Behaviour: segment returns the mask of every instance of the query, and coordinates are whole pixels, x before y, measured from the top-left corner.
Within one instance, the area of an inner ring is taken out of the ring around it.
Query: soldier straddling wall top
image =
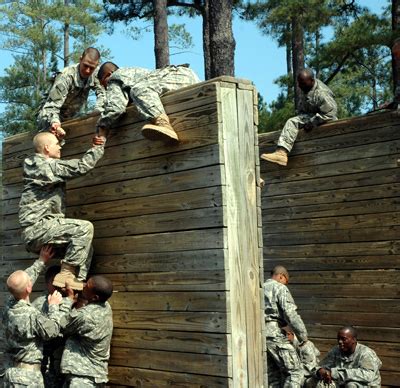
[[[143,126],[142,131],[143,136],[152,140],[161,140],[165,142],[179,142],[178,136],[172,127],[159,97],[164,93],[200,82],[196,74],[190,69],[184,66],[169,66],[152,71],[141,68],[120,68],[112,62],[105,62],[100,68],[97,75],[101,83],[106,89],[106,101],[105,108],[97,124],[98,131],[101,135],[105,136],[111,125],[124,113],[129,102],[132,102],[143,119],[151,122]]]
[[[90,89],[96,92],[97,101],[93,111],[100,113],[103,109],[105,98],[105,90],[100,84],[96,76],[96,70],[99,64],[100,54],[98,50],[92,47],[88,47],[82,54],[79,63],[64,68],[62,72],[58,74],[52,86],[46,99],[40,109],[37,118],[37,122],[39,131],[51,131],[62,138],[65,134],[61,129],[61,122],[72,118],[78,115],[81,109],[87,101]]]
[[[328,121],[337,119],[337,107],[333,93],[322,81],[315,79],[312,70],[306,69],[299,72],[297,79],[299,87],[302,91],[301,98],[301,102],[298,115],[289,119],[286,123],[279,138],[276,151],[268,154],[262,154],[261,158],[267,161],[281,165],[286,167],[288,160],[288,154],[291,150],[299,132],[299,128],[308,131]]]
[[[93,139],[93,145],[80,159],[60,160],[61,154],[61,147],[56,136],[48,132],[41,132],[35,136],[33,142],[36,154],[24,160],[24,187],[19,206],[19,218],[20,224],[23,229],[22,236],[28,250],[34,252],[39,252],[43,245],[51,244],[56,246],[60,245],[66,248],[65,258],[61,260],[61,272],[55,277],[54,286],[64,287],[67,279],[73,289],[82,290],[91,261],[92,251],[91,245],[93,237],[93,226],[89,221],[65,218],[65,189],[66,181],[72,178],[82,176],[94,168],[99,159],[103,156],[104,150],[105,138],[97,136]]]

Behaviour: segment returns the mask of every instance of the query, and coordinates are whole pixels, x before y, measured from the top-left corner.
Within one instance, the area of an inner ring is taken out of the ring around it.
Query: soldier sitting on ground
[[[316,373],[316,377],[313,382],[310,381],[307,387],[317,386],[318,388],[322,388],[328,385],[335,387],[353,388],[366,387],[380,387],[381,381],[379,370],[382,364],[380,360],[374,351],[368,347],[357,342],[357,332],[355,328],[351,326],[345,326],[340,329],[337,336],[338,345],[332,348],[321,362],[319,367]]]
[[[288,155],[291,150],[298,135],[299,129],[303,129],[309,131],[318,126],[330,120],[337,120],[337,106],[332,91],[321,81],[315,78],[313,73],[310,69],[306,69],[299,72],[297,79],[298,84],[301,91],[301,101],[298,115],[289,119],[286,123],[279,138],[276,151],[268,154],[262,154],[261,158],[267,161],[281,165],[286,166],[288,161]]]
[[[106,277],[97,275],[89,278],[83,290],[82,295],[87,302],[84,306],[73,310],[63,331],[64,335],[68,336],[62,357],[61,368],[62,373],[66,375],[65,387],[79,388],[84,387],[98,387],[103,386],[108,380],[108,361],[110,353],[110,344],[113,328],[112,311],[110,305],[107,301],[111,296],[113,288],[111,283]]]
[[[106,62],[99,68],[98,77],[101,83],[106,89],[106,101],[105,108],[97,124],[98,131],[101,135],[105,136],[113,123],[124,113],[129,102],[133,103],[141,117],[146,120],[151,122],[144,125],[142,129],[143,136],[152,140],[161,140],[165,142],[179,142],[178,135],[172,127],[159,97],[164,93],[200,82],[196,74],[190,69],[184,66],[169,66],[152,71],[141,68],[120,68],[112,62]]]
[[[57,337],[60,331],[60,322],[65,315],[69,313],[72,304],[73,294],[72,288],[67,289],[68,297],[59,309],[62,298],[61,294],[57,291],[48,296],[48,315],[44,314],[30,304],[30,296],[33,286],[39,275],[54,254],[54,250],[48,246],[43,246],[40,252],[40,257],[34,264],[24,271],[19,270],[11,274],[7,280],[7,287],[11,296],[4,310],[3,319],[5,349],[4,350],[6,370],[4,380],[4,387],[43,387],[43,380],[41,372],[42,350],[42,341]]]
[[[289,323],[300,342],[299,346],[302,350],[308,346],[308,337],[306,328],[300,316],[297,312],[297,307],[289,290],[286,285],[289,283],[289,274],[285,267],[281,266],[275,266],[271,272],[271,278],[264,283],[265,317],[265,323],[267,354],[267,364],[268,382],[270,388],[278,388],[282,387],[301,388],[303,380],[303,372],[301,363],[295,348],[286,335],[283,329]]]
[[[64,68],[62,72],[57,75],[45,101],[39,109],[37,120],[39,131],[51,131],[62,138],[66,133],[61,129],[61,122],[72,118],[78,115],[82,107],[86,104],[90,90],[95,91],[97,100],[94,108],[94,112],[102,112],[105,99],[105,91],[96,77],[96,70],[98,66],[100,58],[100,52],[91,46],[83,51],[78,64],[75,64]]]
[[[63,376],[61,375],[60,366],[61,358],[65,342],[64,337],[60,335],[57,337],[43,342],[43,357],[41,370],[44,380],[45,387],[61,387],[63,384]],[[46,270],[45,275],[46,290],[43,295],[36,298],[32,303],[32,305],[44,314],[48,315],[49,309],[48,296],[52,294],[56,289],[53,285],[54,278],[59,273],[61,268],[60,265],[53,265]]]
[[[36,154],[24,160],[24,186],[19,205],[19,218],[20,224],[23,229],[22,236],[28,250],[32,252],[38,252],[45,245],[49,244],[66,247],[65,257],[61,261],[61,272],[55,277],[54,285],[58,287],[65,287],[65,283],[68,278],[73,289],[82,290],[83,286],[91,260],[92,253],[91,244],[93,237],[93,225],[88,221],[65,218],[65,189],[66,181],[72,178],[82,176],[94,168],[99,159],[103,156],[105,139],[98,136],[93,138],[93,145],[80,159],[60,160],[61,154],[61,147],[56,136],[48,132],[41,132],[35,136],[33,142]],[[77,279],[74,277],[77,272]]]

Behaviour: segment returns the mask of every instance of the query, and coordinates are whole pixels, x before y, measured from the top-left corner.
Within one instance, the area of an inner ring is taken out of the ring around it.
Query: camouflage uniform
[[[65,338],[61,335],[57,337],[43,342],[43,357],[41,365],[41,370],[44,380],[44,384],[46,388],[51,387],[57,388],[62,386],[64,380],[60,370],[60,366],[61,358],[65,343]],[[48,293],[46,293],[33,300],[32,305],[47,316],[49,312]]]
[[[96,92],[96,103],[94,110],[102,112],[105,101],[105,90],[101,85],[97,77],[97,69],[88,79],[84,79],[80,76],[79,67],[79,63],[71,66],[64,68],[62,72],[58,74],[50,90],[46,99],[40,109],[37,118],[38,127],[40,131],[48,130],[51,125],[56,122],[61,122],[72,118],[78,115],[81,109],[86,103],[90,89]]]
[[[113,329],[112,312],[110,305],[107,301],[103,303],[90,303],[83,307],[72,311],[70,315],[70,320],[63,331],[66,336],[68,336],[62,357],[61,366],[62,373],[67,374],[65,387],[96,387],[103,386],[108,380],[108,361],[110,353],[110,343]]]
[[[337,120],[337,105],[334,99],[333,92],[320,80],[316,79],[313,88],[306,94],[302,92],[301,97],[301,101],[298,115],[287,120],[278,141],[277,145],[284,148],[290,152],[297,137],[299,129],[303,128],[306,123],[310,123],[315,127],[322,124],[327,121],[333,120]]]
[[[22,236],[28,250],[34,252],[38,252],[44,244],[66,245],[65,258],[61,261],[74,266],[79,266],[78,280],[85,280],[91,260],[92,251],[91,244],[93,237],[93,225],[88,221],[65,218],[65,192],[66,180],[83,175],[94,168],[104,152],[104,146],[94,146],[86,152],[81,159],[63,160],[47,158],[38,153],[24,160],[24,187],[19,206],[19,221],[23,229]]]
[[[294,388],[301,387],[303,376],[302,366],[297,353],[294,347],[287,337],[285,332],[280,329],[289,323],[300,342],[307,341],[307,331],[301,318],[298,314],[296,306],[290,292],[286,286],[273,279],[268,279],[264,284],[265,313],[267,356],[268,368],[268,379],[269,387],[277,387]]]
[[[141,68],[121,68],[115,71],[110,78],[107,87],[105,108],[97,124],[98,127],[108,128],[124,113],[129,102],[133,103],[142,119],[147,120],[157,117],[166,113],[159,96],[164,93],[200,82],[199,78],[191,69],[181,66],[169,66],[152,71]]]
[[[40,370],[40,364],[43,356],[42,345],[42,341],[57,337],[60,331],[60,321],[70,310],[72,303],[69,299],[61,306],[55,305],[50,305],[48,315],[44,315],[29,303],[24,300],[16,300],[11,296],[5,308],[3,316],[3,325],[5,333],[5,348],[6,370],[4,380],[4,387],[43,387],[43,379]],[[33,284],[34,284],[38,276],[45,266],[42,260],[36,260],[33,265],[26,270]],[[17,365],[21,363],[39,366],[37,370],[31,369],[26,369]]]
[[[314,376],[316,370],[319,365],[319,359],[320,353],[319,351],[311,340],[308,340],[303,346],[299,346],[299,343],[296,337],[292,345],[294,345],[300,360],[302,366],[304,377],[303,381]]]
[[[381,386],[381,379],[379,370],[382,365],[381,361],[373,350],[366,346],[359,343],[357,343],[356,348],[353,354],[349,356],[342,355],[338,346],[333,347],[324,359],[320,363],[320,368],[330,369],[332,378],[336,387],[354,388],[365,387],[373,387],[377,388]],[[319,382],[317,386],[322,387],[324,386],[324,382]]]

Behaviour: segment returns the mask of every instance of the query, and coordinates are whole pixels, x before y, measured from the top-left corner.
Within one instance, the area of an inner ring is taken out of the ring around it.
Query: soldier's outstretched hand
[[[62,299],[62,294],[58,291],[57,290],[48,296],[48,301],[49,305],[58,305],[61,303]]]
[[[55,250],[52,245],[44,245],[41,249],[39,258],[46,264],[53,258],[55,254]]]
[[[97,135],[93,137],[92,142],[93,146],[100,145],[105,145],[106,139],[104,136],[101,136]]]

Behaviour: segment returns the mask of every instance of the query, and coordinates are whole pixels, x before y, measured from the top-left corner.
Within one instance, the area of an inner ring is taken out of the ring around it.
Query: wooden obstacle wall
[[[93,272],[104,274],[112,280],[116,291],[111,299],[114,316],[114,330],[109,368],[110,385],[121,386],[159,387],[165,386],[202,387],[208,386],[262,387],[262,339],[263,303],[261,289],[263,272],[262,263],[261,207],[260,190],[256,185],[259,164],[258,155],[256,93],[250,82],[224,77],[167,94],[163,98],[163,103],[181,139],[180,146],[168,146],[142,138],[140,130],[143,123],[137,121],[131,107],[115,129],[106,146],[105,156],[91,173],[68,184],[67,217],[91,220],[95,227]],[[0,297],[3,305],[6,295],[4,281],[11,271],[29,266],[34,257],[26,252],[21,241],[17,214],[22,185],[22,161],[31,151],[31,134],[21,134],[6,139],[3,146],[4,190],[3,210],[4,232],[4,255],[1,260],[2,287]],[[96,119],[89,118],[63,123],[69,137],[62,153],[66,158],[79,157],[89,147]],[[43,289],[43,280],[35,287],[36,291]]]
[[[267,182],[262,194],[265,279],[274,265],[281,264],[286,266],[290,272],[291,277],[289,286],[312,338],[323,355],[335,344],[338,329],[345,324],[351,324],[359,328],[359,341],[373,348],[378,354],[383,363],[381,371],[383,386],[400,386],[400,216],[400,168],[397,163],[400,156],[400,116],[397,111],[329,123],[307,134],[300,134],[290,157],[288,167],[282,167],[261,161],[261,176]],[[260,153],[273,151],[279,133],[260,134]]]

